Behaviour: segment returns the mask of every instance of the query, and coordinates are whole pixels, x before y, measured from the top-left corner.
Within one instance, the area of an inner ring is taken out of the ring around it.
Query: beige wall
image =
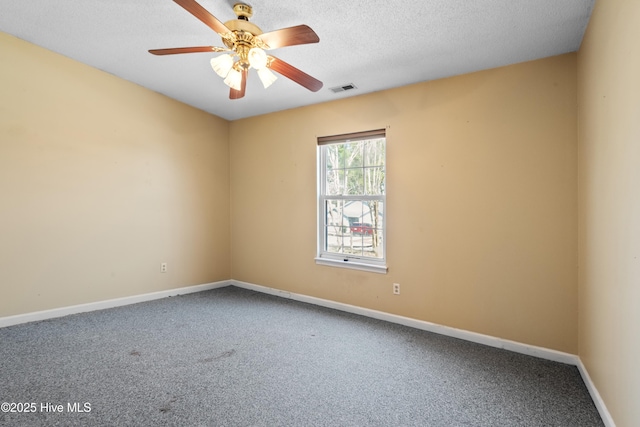
[[[216,281],[230,278],[229,229],[228,122],[7,35],[0,34],[0,317]],[[167,262],[169,270],[164,275],[159,272],[160,262]]]
[[[579,143],[579,268],[580,356],[618,426],[639,426],[640,422],[640,307],[640,58],[638,51],[640,36],[640,2],[632,0],[610,0],[597,2],[578,57]]]
[[[232,274],[235,279],[401,315],[577,354],[577,210],[576,57],[575,53],[531,62],[233,122],[230,126],[232,237]],[[389,273],[384,275],[316,265],[316,136],[388,127],[387,240]],[[393,282],[401,283],[401,296],[391,295]]]

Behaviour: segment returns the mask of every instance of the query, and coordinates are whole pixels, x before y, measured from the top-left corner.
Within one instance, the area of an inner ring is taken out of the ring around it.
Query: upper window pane
[[[326,145],[323,150],[325,157],[325,195],[342,195],[346,196],[357,195],[385,195],[385,139],[380,139],[368,140]]]

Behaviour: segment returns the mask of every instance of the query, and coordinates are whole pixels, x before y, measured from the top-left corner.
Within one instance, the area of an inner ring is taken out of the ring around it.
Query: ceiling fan
[[[148,50],[155,55],[166,55],[201,52],[229,52],[211,59],[211,66],[230,88],[230,99],[244,98],[249,68],[254,68],[265,88],[271,85],[277,78],[271,69],[314,92],[322,89],[323,83],[286,62],[271,55],[266,54],[265,50],[289,46],[320,42],[317,35],[308,25],[299,25],[265,33],[257,26],[249,22],[253,14],[251,6],[243,3],[236,3],[233,8],[237,19],[223,23],[215,17],[194,0],[172,0],[178,4],[221,36],[223,44],[227,47],[205,46],[158,49]]]

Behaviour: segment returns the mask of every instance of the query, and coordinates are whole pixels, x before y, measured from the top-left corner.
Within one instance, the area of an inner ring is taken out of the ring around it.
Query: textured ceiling
[[[308,24],[319,36],[320,43],[280,48],[269,52],[324,82],[324,88],[314,93],[281,76],[265,91],[253,69],[249,75],[246,96],[239,100],[230,100],[228,88],[211,69],[209,62],[214,53],[155,56],[148,53],[149,49],[206,45],[223,46],[219,36],[172,0],[1,0],[0,5],[0,30],[226,119],[231,120],[378,91],[396,87],[556,55],[578,50],[595,0],[355,0],[348,2],[333,0],[247,0],[254,9],[252,21],[265,32],[301,24]],[[222,22],[234,19],[233,0],[199,0],[200,4]],[[335,94],[330,88],[353,83],[358,89]]]

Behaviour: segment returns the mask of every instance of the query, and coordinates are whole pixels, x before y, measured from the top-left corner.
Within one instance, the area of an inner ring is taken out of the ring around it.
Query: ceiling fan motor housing
[[[248,54],[249,50],[254,47],[267,47],[259,41],[261,40],[254,38],[264,33],[261,29],[254,24],[249,22],[249,18],[252,17],[253,13],[251,6],[243,3],[238,3],[234,5],[233,9],[238,19],[228,21],[224,25],[236,36],[231,38],[226,37],[222,37],[223,43],[230,49],[236,52],[240,60],[238,65],[245,69],[249,69]]]
[[[235,13],[238,17],[238,19],[247,21],[251,18],[253,14],[252,7],[246,4],[242,3],[238,3],[233,6],[233,9]]]

